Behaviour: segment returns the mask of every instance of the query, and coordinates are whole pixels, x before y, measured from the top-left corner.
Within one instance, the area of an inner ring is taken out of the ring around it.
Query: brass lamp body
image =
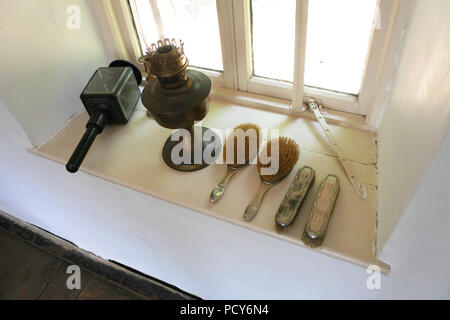
[[[203,155],[204,151],[212,143],[216,145],[220,143],[219,137],[211,131],[208,135],[211,139],[206,142],[203,138],[205,133],[211,130],[205,127],[194,126],[195,122],[200,121],[207,115],[209,107],[209,96],[211,89],[211,80],[201,72],[187,69],[189,63],[181,48],[173,44],[159,45],[156,50],[145,56],[145,65],[155,77],[150,77],[142,95],[142,102],[156,122],[163,127],[173,129],[187,129],[191,138],[183,140],[184,145],[183,152],[190,152],[189,161],[184,162],[174,161],[173,150],[180,140],[172,141],[172,135],[168,138],[163,148],[163,159],[168,166],[179,171],[195,171],[206,167],[211,163],[206,163],[202,158],[194,157],[195,152],[194,148],[197,146],[197,156],[200,147]],[[214,150],[220,150],[219,146]]]

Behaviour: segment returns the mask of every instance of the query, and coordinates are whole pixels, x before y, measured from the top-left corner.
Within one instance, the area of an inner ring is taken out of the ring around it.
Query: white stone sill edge
[[[156,192],[151,192],[135,186],[130,185],[123,181],[109,177],[103,175],[88,169],[81,167],[79,171],[104,180],[108,182],[117,184],[136,191],[182,207],[192,211],[198,214],[206,215],[219,220],[227,222],[239,227],[245,228],[254,232],[268,236],[272,238],[284,241],[303,248],[324,254],[330,257],[365,268],[374,265],[379,267],[381,274],[388,275],[390,271],[390,266],[386,263],[374,256],[371,263],[364,262],[358,259],[348,256],[344,256],[326,248],[317,248],[313,249],[306,246],[302,243],[281,235],[275,237],[268,231],[257,228],[250,224],[239,223],[225,216],[222,216],[210,210],[205,210],[205,212],[200,212],[195,208],[171,199],[164,195]],[[50,160],[60,164],[65,165],[63,162],[55,157],[39,151],[39,147],[29,148],[26,150],[32,154],[48,160]]]

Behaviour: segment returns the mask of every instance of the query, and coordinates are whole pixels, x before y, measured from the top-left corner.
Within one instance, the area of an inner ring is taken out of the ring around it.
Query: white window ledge
[[[383,273],[389,273],[390,266],[376,258],[377,192],[376,146],[376,136],[374,132],[335,125],[330,126],[358,178],[367,184],[367,200],[362,200],[354,192],[318,123],[312,120],[240,106],[219,99],[213,95],[209,113],[203,121],[204,126],[221,129],[231,129],[243,122],[253,122],[264,128],[280,128],[280,134],[294,138],[301,148],[300,160],[290,175],[266,194],[258,214],[252,222],[245,222],[242,214],[256,192],[260,182],[256,168],[253,164],[235,175],[221,201],[212,205],[208,200],[211,190],[225,174],[226,166],[215,164],[199,172],[182,173],[171,170],[162,161],[161,152],[164,142],[172,131],[161,127],[151,118],[147,117],[145,108],[140,103],[127,126],[109,126],[97,138],[82,165],[81,171],[196,211],[205,215],[205,219],[213,217],[299,246],[299,250],[305,250],[301,236],[320,181],[328,174],[337,174],[341,179],[341,188],[323,245],[315,251],[361,266],[378,265]],[[282,199],[297,170],[306,164],[316,170],[316,179],[293,225],[283,230],[276,227],[274,217]],[[88,115],[84,112],[69,121],[62,129],[45,144],[29,151],[35,154],[65,165],[85,130]],[[349,122],[359,122],[353,118]]]

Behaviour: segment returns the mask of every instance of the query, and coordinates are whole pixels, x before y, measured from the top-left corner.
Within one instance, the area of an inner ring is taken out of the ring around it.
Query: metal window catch
[[[352,172],[350,167],[347,162],[347,159],[345,159],[343,153],[340,148],[337,141],[331,131],[322,114],[320,102],[311,98],[305,98],[304,101],[306,105],[303,107],[302,111],[306,111],[308,108],[313,111],[317,119],[325,134],[333,148],[334,151],[337,155],[348,178],[351,183],[354,190],[357,195],[363,199],[366,199],[367,195],[366,187],[361,181],[357,180],[355,176]]]

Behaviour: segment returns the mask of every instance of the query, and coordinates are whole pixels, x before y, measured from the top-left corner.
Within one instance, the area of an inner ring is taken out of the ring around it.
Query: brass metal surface
[[[149,73],[148,82],[142,94],[142,102],[156,122],[163,127],[173,129],[188,129],[192,132],[192,128],[196,122],[200,121],[207,115],[209,106],[209,96],[211,89],[211,81],[205,74],[194,70],[187,70],[189,62],[184,53],[182,41],[164,39],[151,46],[146,55],[140,58],[140,62],[144,63],[146,69]],[[179,171],[192,171],[204,168],[210,164],[203,159],[192,159],[183,163],[177,164],[179,158],[173,159],[173,152],[179,142],[173,141],[172,136],[167,139],[163,149],[163,159],[168,166]],[[197,144],[203,152],[207,148],[215,148],[220,139],[216,134],[214,141],[192,140],[183,150],[192,155],[196,154],[194,148]],[[202,128],[202,132],[206,133],[210,129]]]
[[[192,139],[186,143],[191,144],[184,149],[189,150],[190,154],[189,161],[179,163],[175,163],[173,153],[177,145],[184,142],[179,141],[172,141],[172,135],[168,137],[163,147],[162,156],[165,163],[174,170],[187,172],[200,170],[210,165],[212,163],[206,163],[202,155],[205,153],[205,149],[212,150],[211,155],[214,161],[218,157],[222,147],[220,137],[210,129],[206,127],[195,126],[195,128],[191,128],[189,131],[191,135]],[[201,129],[201,135],[197,137],[192,131]],[[210,140],[204,140],[205,134],[213,138]],[[176,155],[181,157],[184,155],[180,154]],[[197,158],[195,153],[195,152],[197,152]],[[194,146],[197,145],[198,149]]]
[[[142,102],[154,119],[162,126],[166,128],[176,129],[181,128],[188,128],[194,125],[195,121],[200,121],[205,117],[208,112],[209,102],[209,95],[211,88],[211,81],[206,75],[194,70],[187,70],[187,75],[192,84],[190,88],[186,86],[181,87],[177,90],[168,90],[163,87],[158,78],[153,78],[145,88],[142,94]]]

